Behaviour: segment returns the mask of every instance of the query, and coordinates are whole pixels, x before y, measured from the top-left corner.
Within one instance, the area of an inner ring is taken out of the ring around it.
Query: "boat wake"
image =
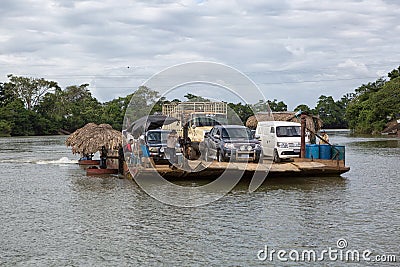
[[[78,160],[72,160],[67,157],[63,157],[57,160],[40,160],[32,163],[43,165],[44,164],[53,164],[57,165],[64,164],[78,164]]]
[[[26,159],[20,159],[22,158],[17,159],[13,158],[9,159],[0,159],[0,163],[4,163],[23,164],[42,164],[40,165],[47,164],[53,164],[57,165],[72,164],[78,164],[78,160],[72,160],[67,157],[63,157],[57,160],[51,159],[53,160],[46,160]]]
[[[0,163],[34,163],[34,161],[33,160],[25,159],[2,159],[1,158]]]

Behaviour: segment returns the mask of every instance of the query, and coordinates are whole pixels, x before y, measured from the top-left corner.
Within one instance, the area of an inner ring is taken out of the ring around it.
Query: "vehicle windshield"
[[[165,131],[155,131],[153,132],[148,132],[147,135],[147,142],[150,143],[166,143],[168,135],[171,132]]]
[[[279,126],[277,127],[276,128],[276,133],[277,137],[300,137],[301,135],[300,126]]]
[[[195,115],[193,119],[191,121],[190,126],[195,125],[197,126],[195,127],[215,126],[216,125],[226,124],[227,123],[227,119],[225,117],[216,115],[211,116],[211,115],[205,116],[207,115],[198,116],[200,115]]]
[[[245,139],[250,140],[248,139],[253,139],[253,136],[251,132],[248,128],[223,128],[222,131],[222,138],[241,139]]]

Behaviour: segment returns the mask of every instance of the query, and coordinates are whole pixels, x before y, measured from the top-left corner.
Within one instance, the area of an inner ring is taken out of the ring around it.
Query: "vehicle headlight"
[[[301,145],[301,143],[294,143],[294,145],[293,143],[294,147],[300,147]]]
[[[234,147],[235,149],[234,144],[230,143],[226,143],[225,142],[224,147],[230,149],[234,149]]]
[[[280,148],[288,148],[289,147],[288,143],[284,142],[277,142],[277,146]]]
[[[248,151],[252,151],[253,149],[254,148],[250,145],[246,147],[248,148],[247,149]]]
[[[152,152],[157,152],[158,150],[158,148],[156,147],[149,147],[149,151]]]
[[[160,153],[161,151],[163,154],[164,150],[164,147],[161,147],[160,149]]]

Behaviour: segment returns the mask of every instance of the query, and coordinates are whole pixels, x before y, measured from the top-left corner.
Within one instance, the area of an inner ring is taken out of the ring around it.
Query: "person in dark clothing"
[[[175,130],[171,130],[173,131],[168,135],[167,140],[167,144],[166,153],[168,154],[169,160],[169,161],[171,164],[172,165],[177,163],[176,150],[176,145],[178,141],[178,136],[176,131]]]
[[[107,148],[106,150],[105,146],[102,146],[100,157],[100,162],[99,167],[102,169],[106,169],[107,167],[107,162],[106,164],[107,156]]]

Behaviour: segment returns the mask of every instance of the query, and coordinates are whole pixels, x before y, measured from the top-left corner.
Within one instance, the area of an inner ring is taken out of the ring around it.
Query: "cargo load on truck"
[[[223,102],[182,102],[178,103],[164,104],[162,107],[162,114],[168,116],[178,118],[178,122],[162,127],[165,129],[172,130],[176,130],[183,139],[183,145],[185,148],[185,156],[190,159],[195,159],[200,157],[199,145],[204,139],[204,134],[210,130],[213,126],[227,123],[227,104]]]

